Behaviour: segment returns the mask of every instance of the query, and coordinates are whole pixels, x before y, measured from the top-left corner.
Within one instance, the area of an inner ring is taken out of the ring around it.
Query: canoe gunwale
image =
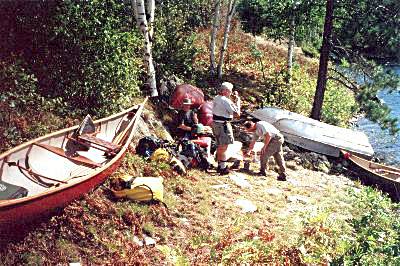
[[[400,199],[400,169],[393,167],[373,162],[369,162],[369,161],[351,153],[346,153],[348,152],[341,150],[342,155],[349,154],[345,157],[346,159],[348,155],[348,159],[351,163],[354,166],[361,172],[359,178],[364,180],[366,183],[370,183],[376,185],[382,190],[388,193],[396,200],[399,201]],[[399,179],[393,179],[372,170],[382,168],[391,168],[396,170],[399,174]],[[368,164],[368,165],[372,164],[376,166],[376,168],[372,168],[363,164]]]
[[[17,207],[18,205],[29,204],[30,202],[38,200],[73,188],[81,184],[89,181],[93,178],[102,174],[102,172],[106,172],[108,168],[112,168],[112,166],[122,159],[126,152],[132,139],[139,120],[138,118],[142,113],[145,104],[147,100],[147,97],[143,102],[116,114],[94,121],[96,126],[108,121],[116,119],[125,115],[135,110],[135,114],[132,118],[127,127],[131,130],[120,150],[115,156],[98,167],[93,168],[93,171],[84,176],[79,177],[69,180],[67,184],[60,184],[57,186],[53,186],[42,192],[37,194],[16,199],[0,200],[0,213],[5,210]],[[10,155],[26,148],[54,137],[67,134],[79,128],[79,125],[60,130],[37,138],[22,144],[0,155],[0,161],[6,164],[7,159]]]

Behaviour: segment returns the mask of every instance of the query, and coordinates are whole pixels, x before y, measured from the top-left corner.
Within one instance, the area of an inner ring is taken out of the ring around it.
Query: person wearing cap
[[[192,102],[190,98],[184,98],[182,104],[182,110],[179,111],[178,116],[178,125],[177,127],[179,131],[179,134],[182,138],[191,139],[191,132],[196,128],[194,127],[198,124],[198,120],[197,113],[192,108],[191,110]]]
[[[237,91],[233,92],[233,84],[229,82],[223,82],[220,87],[218,95],[214,98],[213,103],[213,122],[212,127],[213,133],[216,139],[216,143],[217,147],[216,156],[218,164],[217,172],[222,175],[230,173],[226,164],[227,159],[226,152],[228,145],[234,143],[233,131],[230,122],[233,118],[233,116],[240,116],[240,99],[238,95]]]
[[[260,121],[256,123],[251,121],[247,121],[243,124],[247,132],[253,133],[253,138],[247,150],[244,154],[244,156],[248,156],[248,153],[253,149],[255,144],[257,140],[261,138],[264,144],[263,148],[261,149],[260,162],[260,170],[259,175],[266,176],[266,172],[268,169],[268,161],[271,156],[273,156],[277,165],[279,166],[279,174],[277,178],[280,181],[286,181],[286,170],[285,163],[283,155],[282,145],[284,141],[283,135],[271,124],[265,121]]]

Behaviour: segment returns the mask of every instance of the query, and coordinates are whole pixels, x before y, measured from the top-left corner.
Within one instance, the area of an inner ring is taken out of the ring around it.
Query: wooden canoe
[[[100,184],[111,174],[116,170],[125,154],[132,139],[147,98],[143,103],[109,117],[93,122],[97,133],[78,140],[74,135],[80,127],[76,126],[58,131],[22,144],[0,155],[0,228],[21,223],[27,223],[43,215],[47,215],[55,209],[63,206],[85,194]]]
[[[381,164],[369,161],[353,154],[348,152],[342,151],[343,157],[349,160],[350,164],[354,171],[363,183],[367,185],[372,185],[376,186],[383,191],[388,193],[391,198],[397,201],[400,201],[400,169],[394,167]]]

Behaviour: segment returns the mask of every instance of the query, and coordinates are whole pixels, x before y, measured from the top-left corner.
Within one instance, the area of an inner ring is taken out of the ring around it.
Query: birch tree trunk
[[[295,22],[294,18],[295,17],[291,18],[290,30],[289,34],[288,51],[287,65],[288,71],[288,82],[290,85],[292,77],[293,61],[294,56],[295,38]]]
[[[149,36],[151,44],[153,42],[154,24],[155,3],[155,0],[147,0],[147,10],[146,8],[148,20]]]
[[[222,68],[224,60],[224,54],[227,47],[228,41],[228,36],[229,34],[231,21],[235,11],[236,5],[236,0],[229,0],[228,9],[228,13],[226,17],[226,21],[224,31],[224,37],[222,46],[220,52],[220,56],[218,66],[218,70],[217,68],[218,74],[218,79],[221,79],[222,77]]]
[[[220,17],[220,10],[221,0],[215,0],[214,3],[214,15],[212,29],[210,39],[210,48],[209,46],[210,52],[210,73],[211,77],[214,77],[215,75],[216,64],[215,59],[215,47],[216,37],[219,25]]]
[[[158,96],[158,93],[156,85],[156,81],[155,70],[152,57],[152,40],[153,30],[154,12],[155,4],[154,0],[148,0],[147,5],[148,9],[150,28],[146,16],[146,10],[144,0],[132,0],[132,4],[134,11],[135,19],[136,17],[137,26],[144,37],[144,43],[143,56],[145,65],[147,69],[147,85],[149,89],[149,93],[152,98]]]
[[[324,28],[323,39],[320,56],[319,68],[318,77],[315,95],[312,109],[311,114],[311,118],[318,120],[320,120],[322,106],[324,98],[324,94],[326,89],[327,75],[327,69],[329,58],[330,51],[331,47],[331,35],[333,24],[334,0],[327,0],[326,7],[326,12]]]

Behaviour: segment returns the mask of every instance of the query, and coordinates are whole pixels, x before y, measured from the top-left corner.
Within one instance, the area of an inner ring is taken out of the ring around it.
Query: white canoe
[[[374,153],[373,149],[368,140],[368,138],[364,133],[327,124],[321,122],[317,123],[309,123],[309,121],[303,121],[287,118],[283,118],[272,124],[281,131],[287,142],[303,148],[323,154],[336,157],[340,157],[340,150],[345,150],[364,157],[371,157]]]
[[[256,110],[251,115],[259,120],[266,121],[272,124],[283,133],[287,142],[306,149],[331,156],[338,157],[340,154],[340,149],[347,150],[362,156],[363,157],[371,157],[374,152],[368,138],[365,133],[335,126],[324,123],[299,114],[275,107],[268,107]]]
[[[289,118],[304,121],[308,120],[311,124],[314,121],[320,122],[297,113],[275,107],[266,107],[261,109],[255,110],[253,113],[249,114],[257,119],[268,122],[272,124],[281,119],[285,118]]]

